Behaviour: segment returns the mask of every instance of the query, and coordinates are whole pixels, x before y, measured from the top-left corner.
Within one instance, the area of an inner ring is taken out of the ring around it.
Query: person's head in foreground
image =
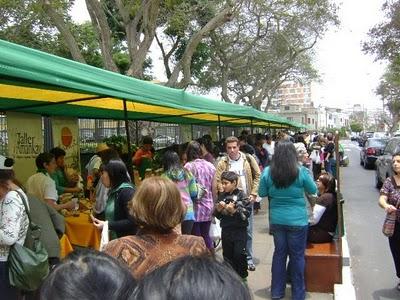
[[[138,284],[134,294],[135,299],[152,300],[205,300],[229,300],[234,299],[247,300],[251,299],[250,293],[247,287],[233,269],[225,263],[217,261],[215,258],[207,256],[194,257],[186,256],[169,263],[157,269],[143,278]]]
[[[40,299],[43,300],[56,300],[60,299],[71,300],[89,300],[105,299],[109,300],[132,299],[132,294],[136,285],[136,281],[132,276],[130,272],[115,259],[101,252],[85,249],[87,250],[75,251],[68,255],[66,259],[51,272],[42,285]]]
[[[141,184],[137,190],[134,197],[130,203],[130,210],[137,223],[144,228],[163,233],[169,232],[182,222],[186,211],[181,199],[181,195],[180,192],[174,183],[169,179],[161,177],[151,177],[145,179]]]

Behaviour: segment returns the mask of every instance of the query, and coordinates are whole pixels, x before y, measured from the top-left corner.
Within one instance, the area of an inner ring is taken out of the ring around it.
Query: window
[[[310,124],[310,118],[307,118],[307,124]]]
[[[285,110],[287,111],[290,110],[290,106],[285,106],[284,109]]]

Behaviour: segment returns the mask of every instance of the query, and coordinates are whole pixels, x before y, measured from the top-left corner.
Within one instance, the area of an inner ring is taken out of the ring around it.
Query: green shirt
[[[117,198],[118,191],[124,188],[132,188],[132,185],[129,183],[122,183],[121,185],[114,189],[110,191],[108,197],[105,208],[105,220],[108,221],[115,221],[115,202]],[[113,240],[117,238],[117,235],[115,231],[111,230],[109,230],[110,234],[110,240]]]
[[[68,182],[68,181],[63,170],[59,168],[57,168],[54,173],[53,173],[49,176],[55,181],[56,187],[58,194],[59,195],[63,194],[65,191],[66,186],[67,188]]]

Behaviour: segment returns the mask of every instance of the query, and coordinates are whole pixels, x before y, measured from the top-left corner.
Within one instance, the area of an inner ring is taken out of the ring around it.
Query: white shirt
[[[93,172],[95,169],[99,170],[102,163],[102,161],[100,157],[96,153],[90,160],[86,166],[87,171],[89,176],[93,176]]]
[[[275,142],[273,141],[271,141],[271,144],[265,143],[263,144],[263,148],[267,151],[269,155],[269,159],[272,159],[273,153],[274,155],[274,150]]]
[[[96,191],[96,200],[94,208],[94,211],[98,214],[102,213],[105,209],[106,203],[108,198],[109,188],[105,187],[103,184],[101,180],[99,180],[98,184],[97,184],[95,189]]]
[[[46,199],[50,199],[57,203],[58,195],[56,188],[56,185],[53,179],[47,174],[37,173],[28,178],[26,185],[27,193],[37,197],[37,198],[42,200]]]
[[[28,217],[21,199],[19,195],[16,191],[11,191],[7,193],[4,199],[0,200],[0,261],[7,261],[10,247],[12,245],[15,243],[23,244],[25,240],[29,224]],[[24,196],[29,210],[29,204],[26,196],[24,192],[20,189],[17,190]]]
[[[241,154],[240,157],[238,160],[232,160],[228,155],[229,163],[229,171],[232,171],[238,174],[240,183],[239,185],[243,191],[247,191],[246,175],[243,167],[244,165],[244,159]]]

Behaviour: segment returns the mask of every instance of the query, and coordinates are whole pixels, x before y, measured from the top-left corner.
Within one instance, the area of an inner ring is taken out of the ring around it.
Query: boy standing
[[[247,257],[246,250],[248,218],[251,212],[251,203],[244,192],[237,188],[238,180],[238,175],[231,171],[224,171],[221,175],[221,184],[224,191],[219,193],[218,202],[214,211],[214,215],[221,220],[222,236],[223,259],[229,263],[244,281],[248,277],[247,267]]]

